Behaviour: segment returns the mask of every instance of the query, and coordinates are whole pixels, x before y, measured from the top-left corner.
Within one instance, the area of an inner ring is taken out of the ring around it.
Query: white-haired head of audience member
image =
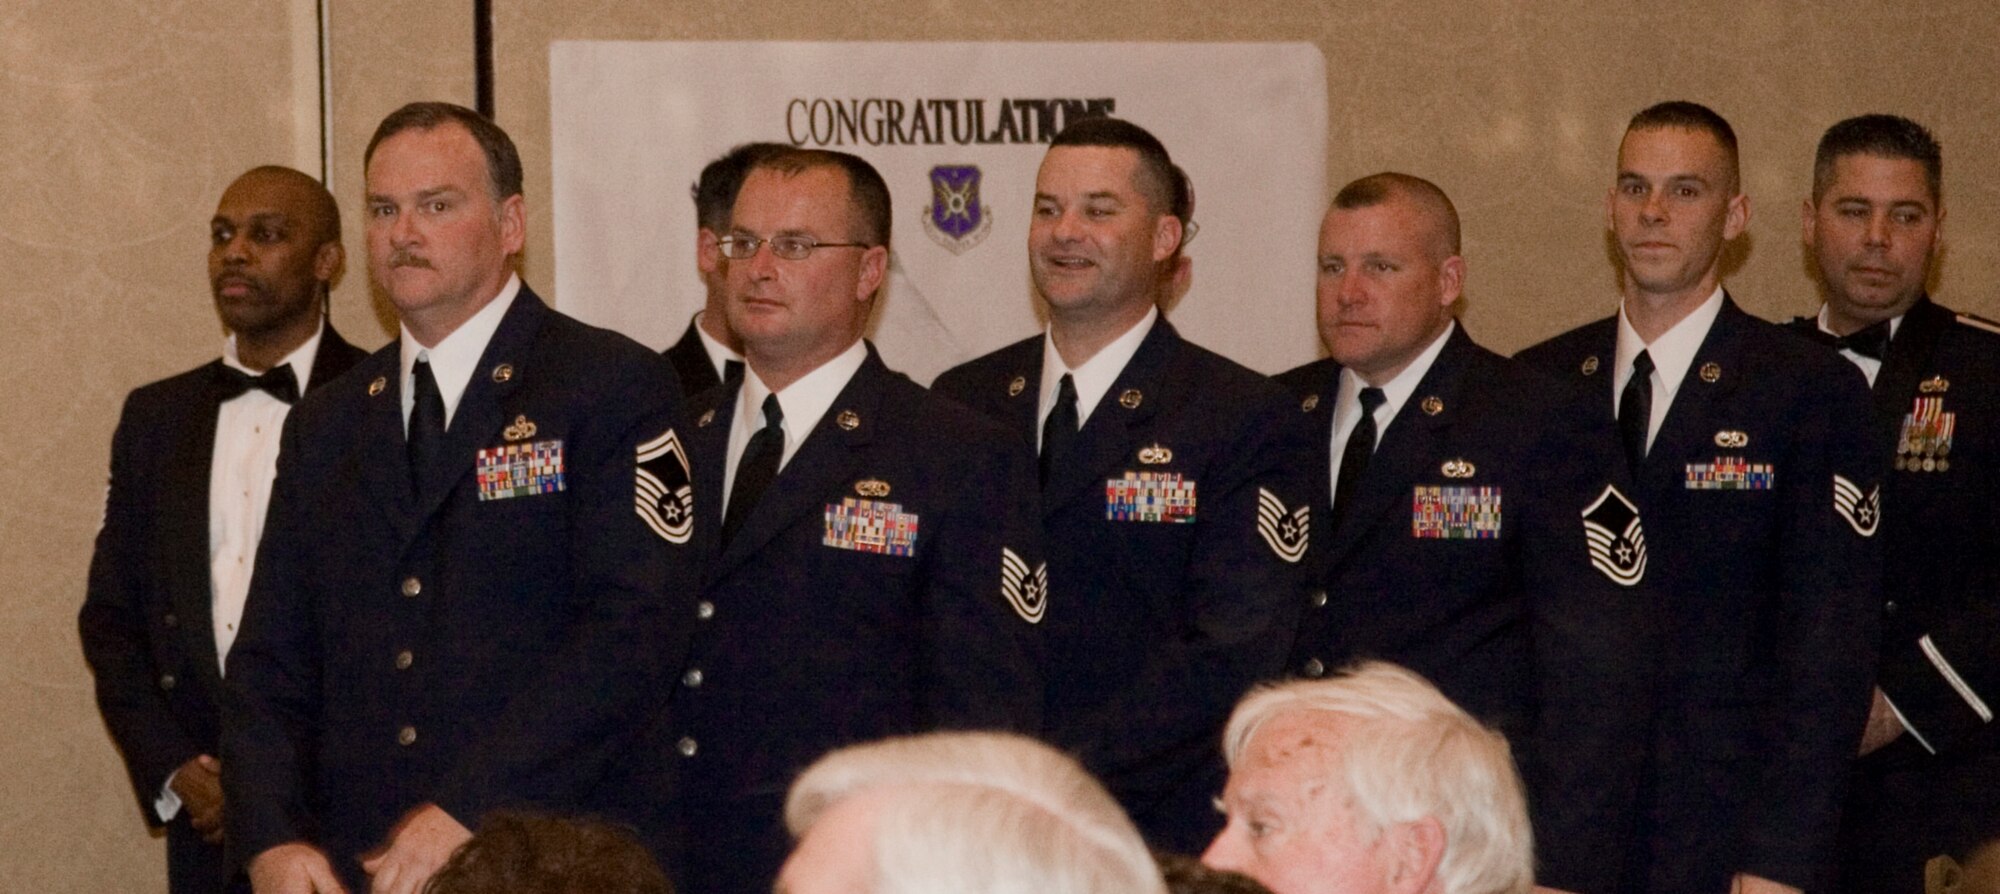
[[[1532,842],[1523,790],[1504,737],[1476,721],[1416,673],[1385,663],[1368,661],[1327,680],[1293,681],[1256,689],[1238,704],[1226,728],[1223,747],[1231,772],[1221,802],[1228,823],[1203,856],[1204,862],[1254,877],[1279,894],[1521,894],[1532,888]]]
[[[954,732],[901,737],[839,749],[816,762],[792,785],[785,808],[785,820],[797,843],[776,881],[778,894],[914,894],[945,891],[963,894],[1166,894],[1162,876],[1140,835],[1114,799],[1075,760],[1033,739],[1006,733]]]

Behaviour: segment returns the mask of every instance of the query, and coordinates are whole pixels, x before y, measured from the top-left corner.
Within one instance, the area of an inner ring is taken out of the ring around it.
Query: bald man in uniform
[[[265,166],[240,175],[225,191],[212,220],[208,267],[216,311],[227,333],[221,358],[130,393],[113,440],[110,492],[79,622],[85,656],[95,675],[98,704],[125,763],[147,824],[167,829],[170,891],[179,894],[225,890],[231,875],[220,845],[223,802],[220,787],[218,696],[222,672],[240,620],[275,468],[281,425],[298,393],[330,382],[364,356],[325,321],[328,295],[344,259],[336,201],[317,180],[289,168]]]

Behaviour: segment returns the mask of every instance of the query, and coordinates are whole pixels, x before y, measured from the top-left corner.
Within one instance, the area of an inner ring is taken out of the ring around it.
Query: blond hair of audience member
[[[837,750],[816,762],[792,786],[785,809],[786,824],[799,843],[777,879],[780,894],[863,890],[883,894],[951,891],[960,894],[1165,894],[1163,879],[1139,833],[1112,797],[1075,760],[1031,738],[1006,733],[950,732],[894,738]]]
[[[1202,858],[1208,864],[1249,874],[1280,894],[1364,891],[1435,892],[1439,894],[1519,894],[1532,888],[1532,841],[1523,790],[1504,737],[1476,721],[1417,674],[1392,664],[1366,661],[1330,679],[1288,682],[1256,689],[1238,704],[1225,730],[1224,752],[1232,773],[1222,801],[1229,823]]]

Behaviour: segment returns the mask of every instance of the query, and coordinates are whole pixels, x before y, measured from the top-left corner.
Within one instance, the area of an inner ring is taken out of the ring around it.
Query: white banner
[[[556,303],[565,311],[661,348],[674,342],[704,301],[694,260],[695,222],[689,187],[707,162],[745,141],[769,141],[853,152],[880,169],[895,201],[892,278],[880,299],[871,334],[889,365],[925,383],[945,369],[1042,329],[1027,270],[1026,233],[1037,168],[1055,131],[1078,114],[1106,113],[1138,123],[1157,135],[1194,182],[1199,236],[1186,250],[1194,265],[1193,288],[1169,315],[1188,338],[1261,371],[1276,372],[1318,356],[1312,310],[1317,226],[1326,202],[1326,80],[1323,56],[1308,43],[872,43],[559,41],[552,44],[550,71]]]

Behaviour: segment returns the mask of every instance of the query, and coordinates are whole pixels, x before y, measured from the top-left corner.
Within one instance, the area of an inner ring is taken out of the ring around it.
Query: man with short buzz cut
[[[698,527],[718,532],[690,623],[695,629],[686,669],[644,752],[654,757],[626,788],[632,802],[617,811],[640,828],[685,893],[716,894],[769,890],[787,849],[781,818],[784,790],[795,774],[826,752],[858,741],[937,729],[1038,730],[1042,701],[1041,624],[1068,610],[1048,595],[1049,577],[1041,554],[1031,455],[997,426],[887,368],[863,333],[888,268],[892,205],[880,173],[856,155],[793,149],[755,161],[745,175],[717,250],[726,258],[728,326],[744,340],[745,374],[697,397],[689,446],[697,492],[721,495],[698,506]]]
[[[222,673],[238,631],[277,462],[280,428],[299,392],[324,386],[366,355],[343,340],[325,319],[331,288],[344,262],[337,204],[319,181],[293,169],[264,165],[242,174],[223,193],[211,223],[208,271],[216,310],[228,334],[220,359],[130,393],[113,439],[110,488],[79,623],[85,658],[95,674],[98,704],[124,758],[146,822],[167,829],[169,890],[175,894],[222,892],[236,874],[221,846],[225,802],[220,784],[219,707]]]
[[[674,366],[685,395],[691,397],[741,373],[743,365],[742,342],[729,328],[726,309],[727,282],[726,261],[720,254],[717,241],[728,231],[731,207],[744,176],[755,161],[789,148],[779,144],[755,142],[738,145],[704,167],[692,189],[697,221],[696,263],[705,287],[705,307],[693,317],[681,339],[663,353]]]
[[[1532,797],[1544,884],[1573,891],[1619,891],[1616,863],[1602,859],[1637,832],[1634,811],[1649,724],[1653,605],[1646,589],[1647,543],[1605,409],[1575,387],[1476,345],[1453,314],[1466,284],[1457,212],[1441,188],[1422,178],[1386,171],[1348,183],[1335,197],[1319,229],[1317,318],[1329,357],[1283,374],[1319,434],[1311,451],[1316,470],[1326,470],[1318,504],[1331,523],[1316,563],[1327,598],[1306,607],[1290,669],[1309,678],[1364,657],[1392,661],[1422,674],[1473,715],[1501,729],[1515,745]]]
[[[547,308],[512,269],[525,240],[521,161],[506,133],[474,111],[443,103],[412,103],[387,116],[364,153],[369,273],[400,316],[400,338],[302,402],[286,422],[272,505],[227,683],[223,745],[230,845],[246,860],[256,894],[416,894],[485,813],[508,805],[587,810],[586,796],[643,722],[683,652],[693,571],[693,499],[673,376],[661,356],[617,334],[586,326]]]
[[[1159,141],[1137,124],[1093,117],[1073,123],[1055,137],[1037,174],[1028,248],[1031,279],[1049,317],[1048,330],[943,373],[933,389],[998,420],[1040,452],[1042,524],[1050,551],[1050,574],[1060,591],[1077,595],[1051,616],[1048,732],[1054,741],[1077,750],[1115,793],[1156,847],[1189,853],[1211,837],[1218,821],[1210,802],[1225,775],[1214,744],[1229,706],[1251,683],[1280,673],[1306,593],[1311,519],[1306,431],[1296,403],[1268,379],[1182,339],[1158,308],[1174,284],[1191,202],[1190,188]]]
[[[1941,197],[1942,149],[1923,125],[1899,116],[1873,114],[1842,120],[1824,133],[1815,155],[1813,191],[1802,208],[1803,237],[1816,265],[1825,301],[1817,316],[1794,319],[1792,329],[1832,345],[1871,381],[1874,399],[1873,415],[1854,424],[1867,432],[1894,516],[1883,523],[1884,577],[1881,654],[1873,705],[1842,828],[1842,892],[1918,891],[1925,860],[1958,842],[1988,817],[2000,816],[2000,733],[1994,729],[1992,707],[2000,704],[2000,539],[2000,454],[2000,324],[1935,305],[1926,293],[1945,213]]]
[[[1524,793],[1504,737],[1467,714],[1416,673],[1385,662],[1370,661],[1318,680],[1296,680],[1258,689],[1245,696],[1228,720],[1223,747],[1231,772],[1220,802],[1228,823],[1201,857],[1206,864],[1252,876],[1277,894],[1527,894],[1533,884],[1534,861]]]
[[[1735,134],[1726,121],[1704,105],[1675,101],[1652,106],[1633,116],[1618,149],[1616,178],[1606,197],[1608,223],[1624,269],[1619,312],[1522,352],[1520,358],[1582,386],[1613,408],[1647,537],[1649,587],[1663,616],[1655,729],[1635,848],[1617,855],[1628,891],[1689,892],[1822,890],[1829,882],[1844,779],[1866,718],[1879,593],[1880,472],[1859,429],[1868,409],[1864,382],[1852,367],[1738,308],[1720,284],[1722,247],[1746,226],[1750,207],[1740,188]]]

